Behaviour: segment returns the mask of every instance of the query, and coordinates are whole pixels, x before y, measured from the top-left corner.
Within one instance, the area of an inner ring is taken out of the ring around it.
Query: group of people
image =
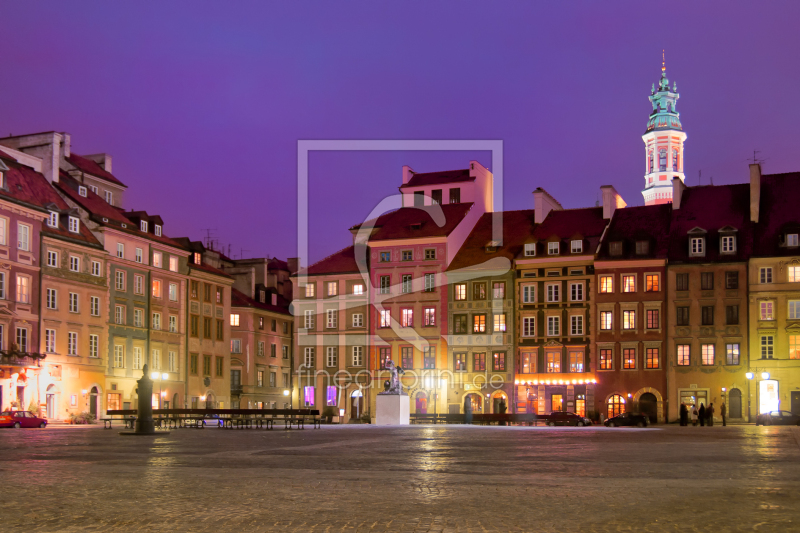
[[[699,409],[693,404],[690,409],[683,401],[680,406],[680,426],[688,426],[690,418],[692,426],[697,426],[699,421],[700,426],[713,426],[715,409],[712,402],[707,408],[701,402]],[[725,405],[723,401],[721,408],[722,425],[726,427],[726,414]]]

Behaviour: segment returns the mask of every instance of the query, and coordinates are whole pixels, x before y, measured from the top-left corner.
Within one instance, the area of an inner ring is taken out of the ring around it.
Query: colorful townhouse
[[[668,421],[678,419],[681,402],[689,407],[714,404],[718,418],[722,402],[727,399],[729,420],[735,421],[746,420],[746,411],[738,409],[738,398],[747,396],[749,383],[746,377],[747,367],[748,328],[746,311],[748,307],[748,264],[752,249],[752,227],[750,213],[750,184],[686,187],[680,179],[674,179],[674,185],[667,272],[667,345]]]
[[[563,210],[558,202],[541,188],[534,192],[536,226],[515,259],[516,275],[516,324],[518,355],[515,402],[518,412],[549,413],[553,411],[569,411],[588,416],[595,405],[596,384],[599,379],[594,351],[598,317],[592,315],[593,301],[597,292],[595,285],[594,257],[606,226],[616,210],[626,205],[612,187],[605,185],[602,189],[603,207]]]
[[[363,245],[353,244],[291,275],[295,286],[292,305],[295,331],[295,395],[292,401],[296,407],[313,407],[322,411],[327,407],[333,409],[337,416],[344,410],[343,422],[375,414],[371,404],[370,388],[372,381],[368,358],[371,343],[369,336],[371,316],[369,309],[368,249]]]
[[[517,362],[516,343],[515,297],[516,279],[513,261],[521,252],[524,244],[536,226],[534,209],[496,213],[484,213],[448,268],[447,343],[448,370],[452,373],[453,384],[448,391],[448,411],[457,413],[463,412],[465,403],[469,400],[473,413],[499,413],[503,402],[508,412],[514,412],[518,395],[514,385]],[[493,226],[498,220],[502,225],[502,240],[494,240]]]
[[[729,390],[727,397],[728,412],[733,414],[748,413],[750,421],[754,421],[757,413],[786,410],[800,415],[800,241],[800,220],[795,205],[800,193],[800,173],[761,175],[760,164],[750,165],[750,219],[754,224],[753,249],[748,268],[749,302],[748,306],[749,328],[749,371],[747,388]]]
[[[667,337],[666,270],[671,212],[670,204],[654,204],[616,210],[604,235],[594,262],[596,291],[591,313],[597,320],[594,352],[596,360],[595,400],[601,420],[629,411],[647,413],[652,423],[662,423],[666,420],[667,390],[665,355]]]

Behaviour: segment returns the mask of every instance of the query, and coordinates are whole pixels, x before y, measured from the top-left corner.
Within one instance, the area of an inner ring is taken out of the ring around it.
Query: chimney
[[[534,198],[535,219],[535,223],[539,224],[543,222],[547,215],[552,210],[562,210],[563,208],[559,202],[543,189],[540,187],[533,192]]]
[[[403,185],[407,184],[415,173],[411,167],[407,165],[403,165],[402,170],[402,181]]]
[[[87,159],[91,160],[95,162],[99,165],[106,171],[112,174],[112,158],[109,154],[103,153],[98,153],[100,154],[95,154],[84,156]]]
[[[606,185],[601,187],[603,210],[603,218],[606,220],[610,220],[617,208],[622,208],[626,207],[626,203],[612,185]]]
[[[61,157],[65,159],[70,157],[71,151],[71,135],[68,133],[62,133],[62,144]]]
[[[0,144],[41,159],[41,172],[50,183],[58,182],[61,163],[66,154],[62,154],[62,150],[69,150],[70,140],[68,133],[46,132],[36,134],[8,137],[0,140]]]
[[[299,258],[297,257],[287,258],[287,263],[289,270],[290,274],[295,274],[298,270],[299,262]]]
[[[684,182],[678,177],[674,177],[672,182],[673,186],[672,202],[674,211],[680,209],[681,204],[682,194],[686,187]]]
[[[749,165],[750,175],[750,221],[756,223],[759,221],[760,201],[761,172],[761,168],[759,163]]]

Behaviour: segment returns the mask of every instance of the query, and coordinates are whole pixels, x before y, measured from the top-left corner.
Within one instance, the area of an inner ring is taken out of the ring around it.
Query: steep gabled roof
[[[686,187],[681,196],[680,208],[672,211],[670,229],[669,262],[681,263],[739,262],[748,260],[752,252],[752,225],[749,220],[749,184],[735,184],[731,185]],[[706,248],[704,257],[689,257],[689,232],[696,228],[702,228],[706,233]],[[732,254],[720,254],[720,229],[729,226],[736,229],[736,252]]]
[[[112,174],[106,170],[96,162],[71,152],[71,155],[65,159],[71,164],[81,171],[96,177],[124,187],[127,187]]]
[[[512,260],[520,253],[535,227],[535,210],[507,211],[501,213],[503,242],[501,246],[493,247],[493,252],[487,252],[487,245],[492,244],[493,213],[485,213],[481,217],[449,266],[447,270],[452,271],[479,265],[489,260],[500,257]]]
[[[534,229],[530,241],[547,242],[565,242],[571,240],[573,236],[581,235],[585,245],[580,255],[594,253],[608,221],[603,218],[603,207],[586,208],[559,210],[551,210],[541,224]],[[568,257],[571,253],[569,248],[562,246],[558,257]],[[537,257],[545,253],[543,247],[539,244],[540,248],[537,252]],[[520,260],[525,258],[519,255]]]
[[[459,203],[457,204],[446,204],[439,206],[405,207],[382,215],[376,219],[372,235],[369,239],[370,242],[386,240],[440,237],[449,235],[465,217],[472,207],[473,203]],[[443,223],[440,227],[434,220],[439,211],[440,207],[444,218]],[[351,227],[351,230],[358,229],[362,224]]]
[[[360,271],[355,251],[359,250],[366,263],[367,251],[362,245],[356,245],[347,247],[334,253],[315,263],[301,270],[299,274],[314,275],[342,274],[357,273]],[[365,263],[363,269],[366,273],[367,267]],[[291,277],[296,277],[298,273],[293,273]]]
[[[753,255],[762,257],[777,256],[800,255],[798,248],[788,248],[781,245],[786,233],[800,233],[800,214],[798,214],[797,204],[800,197],[800,172],[766,175],[762,175],[759,212],[759,220],[754,229]]]
[[[666,259],[669,247],[670,228],[672,204],[659,204],[661,205],[639,206],[616,209],[602,242],[597,258],[601,260],[641,259],[650,258]],[[610,242],[622,242],[622,256],[610,256],[609,247]],[[636,253],[636,245],[637,241],[644,241],[648,243],[648,253],[640,255]]]
[[[232,287],[231,302],[231,307],[248,307],[282,314],[292,316],[291,313],[287,307],[276,306],[266,303],[262,303],[257,301],[238,290]]]
[[[461,170],[456,170],[425,173],[417,173],[413,174],[408,183],[401,185],[400,189],[412,187],[453,183],[475,181],[476,178],[471,176],[468,168]]]

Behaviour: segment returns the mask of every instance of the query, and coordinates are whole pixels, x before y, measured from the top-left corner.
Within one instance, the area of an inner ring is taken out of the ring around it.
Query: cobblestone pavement
[[[648,429],[443,426],[380,427],[350,425],[291,431],[184,429],[154,437],[124,437],[113,431],[91,428],[50,428],[43,430],[0,430],[0,531],[211,531],[348,532],[663,531],[800,531],[800,427],[660,427]]]

